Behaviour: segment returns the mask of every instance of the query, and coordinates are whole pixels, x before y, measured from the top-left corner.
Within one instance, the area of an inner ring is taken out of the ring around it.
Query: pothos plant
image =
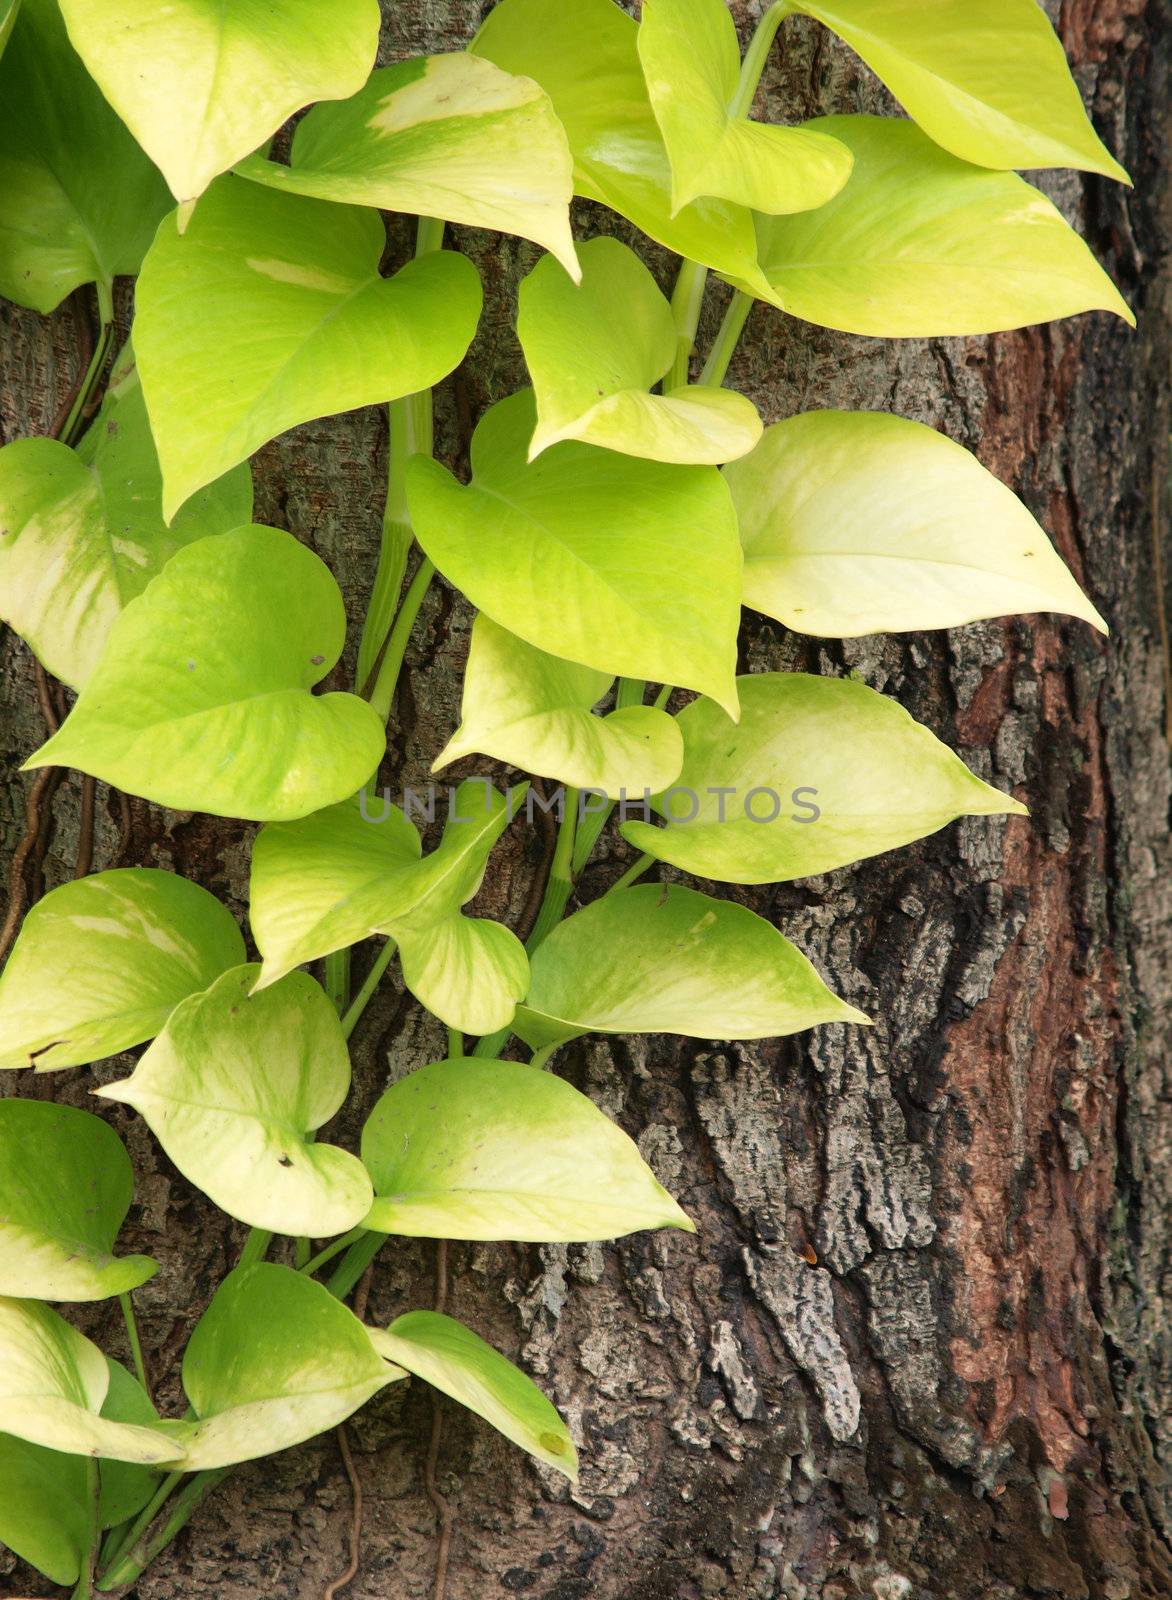
[[[743,1041],[865,1021],[771,924],[710,888],[800,879],[903,845],[964,816],[1022,813],[890,699],[847,677],[735,672],[742,605],[818,637],[951,627],[1001,614],[1054,610],[1104,626],[1029,511],[965,450],[924,425],[880,412],[813,411],[770,424],[723,380],[753,301],[831,329],[884,337],[980,334],[1101,308],[1132,320],[1119,294],[1054,206],[1012,169],[1066,166],[1126,179],[1090,127],[1057,39],[1035,1],[782,0],[766,9],[743,57],[725,0],[644,0],[639,22],[608,0],[499,0],[468,50],[374,66],[378,0],[271,0],[263,9],[191,0],[8,0],[0,27],[0,291],[41,313],[92,284],[101,328],[90,367],[56,437],[20,439],[0,450],[0,613],[77,700],[26,768],[63,765],[160,805],[256,821],[249,914],[255,961],[228,909],[197,883],[152,867],[96,871],[49,892],[27,914],[0,982],[0,1067],[48,1072],[87,1065],[146,1044],[130,1075],[95,1092],[135,1107],[179,1171],[252,1232],[192,1333],[182,1364],[188,1414],[162,1419],[150,1396],[131,1298],[157,1264],[114,1248],[133,1193],[130,1159],[97,1115],[18,1096],[0,1101],[0,1539],[80,1597],[129,1587],[232,1466],[315,1436],[411,1373],[467,1405],[550,1468],[576,1473],[570,1430],[529,1379],[456,1319],[422,1308],[370,1327],[346,1302],[377,1251],[394,1238],[603,1241],[638,1229],[692,1226],[627,1136],[547,1064],[561,1044],[585,1034],[666,1032]],[[525,792],[467,779],[430,854],[408,815],[373,794],[398,675],[423,598],[438,572],[476,607],[459,724],[434,767],[475,753],[564,788],[564,807],[541,911],[526,945],[502,923],[464,914]],[[388,405],[390,481],[352,691],[314,693],[344,651],[344,600],[327,566],[289,532],[253,524],[249,456],[283,430],[328,413]],[[483,293],[473,262],[443,242],[446,222],[515,234],[545,250],[520,286],[516,329],[532,381],[479,419],[466,484],[432,458],[431,388],[460,364],[476,331]],[[790,127],[753,119],[756,87],[777,30],[791,12],[816,18],[864,58],[908,116],[831,115]],[[449,1058],[392,1078],[353,1152],[319,1138],[351,1086],[347,1039],[396,954],[405,988],[449,1029]],[[574,237],[572,195],[600,202],[682,259],[670,302],[637,252],[610,236]],[[565,917],[573,888],[615,806],[636,859],[606,894]],[[57,1304],[121,1298],[135,1375],[77,1331]],[[415,259],[386,277],[384,211],[419,217]],[[132,339],[115,355],[114,278],[137,274]],[[728,307],[697,372],[694,345],[709,280]],[[287,118],[313,102],[280,160],[268,143]],[[636,884],[658,862],[706,884]],[[265,1260],[276,1234],[293,1237],[292,1266]],[[528,1063],[500,1058],[511,1033],[534,1052]]]

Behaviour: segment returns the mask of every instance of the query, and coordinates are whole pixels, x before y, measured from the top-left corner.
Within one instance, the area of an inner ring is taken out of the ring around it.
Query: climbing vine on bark
[[[0,1068],[57,1072],[146,1045],[129,1076],[95,1092],[135,1108],[177,1169],[251,1233],[191,1335],[182,1363],[187,1415],[161,1418],[151,1396],[131,1298],[156,1263],[116,1249],[135,1183],[126,1149],[98,1115],[14,1095],[0,1102],[0,1540],[81,1597],[127,1590],[231,1468],[335,1427],[386,1386],[415,1376],[473,1409],[549,1469],[576,1474],[571,1430],[530,1379],[446,1311],[407,1307],[386,1327],[368,1325],[356,1285],[394,1238],[587,1242],[691,1223],[626,1135],[549,1066],[562,1044],[590,1032],[755,1040],[828,1024],[867,1025],[775,926],[711,888],[802,879],[902,846],[963,817],[1023,812],[892,701],[850,678],[735,670],[742,605],[821,638],[955,626],[999,615],[1055,610],[1105,627],[1032,515],[969,452],[923,425],[878,411],[806,413],[769,426],[724,380],[753,301],[826,327],[879,337],[979,334],[1126,304],[1059,211],[1013,169],[1069,166],[1127,180],[1090,126],[1056,38],[1034,0],[940,1],[922,15],[889,0],[769,5],[743,56],[725,0],[645,0],[638,22],[609,0],[499,0],[468,50],[376,67],[377,0],[275,0],[262,14],[187,0],[22,0],[0,9],[0,293],[43,314],[91,285],[101,329],[79,390],[55,433],[0,449],[0,613],[74,701],[27,769],[65,768],[165,807],[255,821],[247,944],[230,911],[198,884],[152,867],[86,871],[31,906],[0,975]],[[249,457],[286,428],[368,404],[388,407],[390,460],[383,534],[350,687],[315,692],[343,657],[346,611],[334,574],[288,531],[253,523]],[[398,677],[425,593],[441,576],[476,607],[460,717],[433,770],[476,755],[518,775],[505,792],[479,776],[390,803],[377,784]],[[460,365],[477,330],[483,291],[474,265],[444,243],[447,222],[514,233],[546,251],[521,285],[516,328],[532,386],[497,401],[475,425],[467,483],[433,458],[431,389]],[[752,118],[757,81],[789,14],[813,16],[857,51],[897,97],[907,117],[831,116],[789,127]],[[397,1078],[374,1107],[356,1153],[320,1138],[350,1090],[349,1036],[393,961],[408,992],[449,1029],[449,1057]],[[531,933],[468,913],[505,829],[532,823],[538,806],[557,811],[557,841]],[[572,195],[599,201],[681,259],[670,301],[636,251],[607,235],[574,237]],[[136,1373],[101,1352],[55,1306],[119,1297]],[[565,916],[575,883],[609,825],[633,848],[632,863],[602,897]],[[414,259],[387,275],[385,212],[418,217]],[[132,337],[115,353],[114,278],[137,277]],[[711,282],[732,287],[712,348],[694,349]],[[708,885],[637,882],[661,862]],[[414,818],[434,822],[440,795],[446,826],[427,854]],[[376,939],[362,983],[351,985],[350,951]],[[279,1234],[294,1240],[289,1265],[265,1259]],[[306,105],[287,146],[272,136]]]

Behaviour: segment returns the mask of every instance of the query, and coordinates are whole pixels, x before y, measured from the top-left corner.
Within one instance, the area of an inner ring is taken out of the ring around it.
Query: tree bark
[[[1136,334],[1101,314],[994,338],[883,342],[827,333],[758,305],[730,377],[771,420],[817,406],[890,410],[941,427],[1023,495],[1112,626],[1106,642],[1080,623],[1030,617],[931,634],[811,642],[746,612],[742,669],[850,670],[904,704],[986,777],[1026,801],[1030,819],[971,819],[911,848],[823,878],[758,890],[718,888],[780,924],[838,990],[877,1019],[874,1030],[825,1027],[793,1040],[724,1047],[666,1038],[584,1041],[560,1054],[557,1067],[619,1119],[698,1224],[698,1235],[640,1235],[606,1246],[453,1245],[449,1307],[527,1367],[566,1413],[582,1451],[578,1486],[535,1467],[472,1416],[443,1403],[437,1482],[454,1515],[448,1600],[520,1594],[539,1600],[846,1600],[1009,1600],[1018,1595],[1139,1600],[1172,1592],[1166,1469],[1172,1450],[1172,1320],[1167,1290],[1172,1138],[1167,1070],[1172,972],[1168,646],[1169,16],[1156,0],[1069,0],[1050,8],[1106,142],[1134,173],[1135,191],[1068,173],[1040,179],[1116,277],[1140,319]],[[330,1436],[235,1473],[136,1590],[143,1599],[306,1600],[345,1567],[351,1499],[336,1438]],[[331,563],[357,622],[374,569],[385,469],[385,425],[373,410],[308,425],[266,447],[256,461],[257,519],[291,529]],[[126,1107],[100,1105],[129,1143],[140,1177],[126,1242],[164,1264],[136,1298],[162,1400],[179,1405],[178,1358],[214,1284],[236,1259],[244,1232],[183,1181]],[[437,1519],[424,1480],[433,1405],[423,1385],[395,1386],[350,1424],[364,1507],[354,1600],[403,1600],[432,1593]],[[244,919],[251,826],[167,811],[99,789],[94,863],[169,867],[206,883]],[[537,253],[514,239],[454,229],[486,280],[486,314],[469,360],[437,393],[440,456],[459,466],[472,418],[525,380],[512,327],[517,282]],[[471,613],[441,586],[427,600],[392,720],[387,782],[420,782],[455,721]],[[0,328],[3,439],[46,432],[84,364],[88,306],[80,295],[48,320],[5,307]],[[811,24],[787,22],[763,93],[776,116],[895,107],[845,49]],[[386,1082],[446,1052],[443,1031],[389,980],[352,1039],[356,1087],[336,1134],[351,1140]],[[2,639],[0,837],[8,859],[23,831],[29,780],[16,771],[45,729],[30,656],[10,631]],[[387,0],[383,58],[461,46],[480,20],[476,0]],[[432,1301],[435,1254],[429,1243],[393,1240],[379,1259],[369,1298],[372,1321]],[[80,778],[67,772],[47,802],[32,891],[71,877],[78,849]],[[516,924],[543,854],[540,833],[513,828],[479,904]],[[4,1090],[89,1106],[88,1089],[125,1073],[126,1060],[63,1074],[10,1076]],[[630,857],[610,834],[579,892],[594,897]],[[81,1308],[80,1323],[125,1358],[116,1308]],[[49,1587],[0,1551],[0,1592],[43,1595]],[[582,230],[624,230],[609,214],[581,205]],[[407,221],[391,219],[395,249],[409,249]],[[673,263],[649,249],[665,288]]]

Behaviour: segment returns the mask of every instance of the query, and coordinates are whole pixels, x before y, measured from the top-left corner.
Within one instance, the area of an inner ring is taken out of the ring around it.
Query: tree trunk
[[[758,305],[730,377],[771,419],[823,406],[890,410],[941,427],[1023,495],[1113,628],[1107,642],[1078,622],[1034,618],[836,644],[805,640],[747,612],[742,669],[853,670],[930,726],[980,773],[1028,803],[1030,819],[970,819],[908,849],[826,877],[759,890],[723,889],[779,924],[876,1028],[826,1027],[792,1040],[720,1047],[666,1038],[583,1041],[558,1057],[559,1068],[618,1118],[699,1225],[697,1236],[642,1234],[608,1246],[452,1245],[449,1307],[531,1370],[567,1415],[584,1459],[578,1486],[535,1467],[472,1416],[443,1403],[436,1480],[453,1513],[449,1600],[651,1600],[1052,1596],[1139,1600],[1172,1592],[1165,1465],[1172,1453],[1172,1321],[1166,1292],[1172,1156],[1167,1077],[1172,956],[1166,573],[1169,349],[1168,16],[1156,0],[1067,0],[1055,17],[1100,130],[1136,178],[1135,191],[1071,174],[1041,180],[1114,274],[1140,318],[1137,334],[1101,314],[996,338],[882,342],[823,332]],[[335,1435],[236,1471],[135,1591],[145,1600],[314,1598],[345,1565],[352,1499]],[[371,410],[306,426],[266,447],[256,462],[257,519],[290,529],[326,557],[358,619],[374,569],[386,459],[383,418]],[[244,1233],[180,1178],[126,1107],[100,1106],[129,1143],[140,1177],[126,1245],[158,1256],[163,1271],[135,1297],[163,1401],[178,1404],[178,1357],[213,1285],[235,1260]],[[393,1387],[350,1424],[364,1507],[354,1600],[403,1600],[432,1593],[437,1515],[424,1487],[433,1401],[415,1385]],[[200,879],[245,916],[251,826],[167,811],[98,788],[94,865],[155,864]],[[512,328],[517,280],[537,252],[511,238],[454,230],[486,280],[486,316],[468,361],[437,393],[440,455],[459,465],[471,419],[525,380]],[[455,721],[470,612],[442,586],[426,602],[391,725],[390,783],[420,782]],[[46,432],[84,363],[88,305],[78,297],[49,320],[5,307],[0,332],[3,438]],[[777,116],[893,106],[831,36],[802,21],[787,23],[765,89]],[[338,1135],[351,1140],[386,1082],[446,1052],[443,1031],[389,980],[352,1039],[356,1086]],[[16,769],[45,731],[29,652],[3,636],[1,841],[9,858],[23,832],[29,782]],[[386,0],[385,58],[460,46],[479,22],[477,0]],[[80,777],[67,772],[47,801],[28,876],[34,890],[71,876],[79,847]],[[434,1246],[393,1240],[379,1259],[369,1300],[372,1321],[432,1301]],[[480,903],[517,924],[544,851],[540,832],[512,829]],[[5,1089],[90,1106],[89,1087],[125,1074],[126,1060],[64,1074],[11,1076]],[[580,890],[593,898],[630,857],[610,834]],[[93,1307],[81,1319],[116,1354],[127,1354],[115,1309]],[[48,1586],[0,1552],[0,1590],[43,1595]],[[586,233],[619,224],[585,204],[576,216]],[[393,218],[391,239],[406,253],[408,224]],[[673,264],[650,251],[665,287]]]

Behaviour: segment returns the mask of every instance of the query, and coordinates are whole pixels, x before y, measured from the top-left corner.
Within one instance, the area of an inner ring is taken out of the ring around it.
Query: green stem
[[[136,1318],[130,1293],[122,1293],[118,1296],[125,1324],[135,1372],[139,1382],[149,1398],[150,1391]]]
[[[125,1526],[111,1542],[103,1562],[103,1577],[122,1559],[124,1555],[147,1531],[164,1505],[181,1483],[186,1475],[181,1471],[175,1471],[165,1477],[149,1502],[136,1517]]]
[[[331,952],[325,957],[324,988],[339,1015],[345,1012],[348,1003],[350,983],[350,949],[346,948],[341,950]]]
[[[751,39],[743,60],[736,92],[729,106],[730,115],[740,117],[749,114],[771,48],[782,20],[792,10],[788,0],[775,0],[762,17]]]
[[[89,1539],[79,1578],[72,1595],[72,1600],[92,1600],[96,1565],[101,1539],[100,1494],[100,1479],[97,1459],[91,1457],[86,1459],[86,1477],[87,1499],[90,1515]]]
[[[371,694],[369,701],[385,723],[389,718],[399,674],[412,630],[436,569],[433,563],[425,557],[417,570],[393,625]]]
[[[405,395],[388,406],[388,481],[378,565],[359,645],[356,680],[359,691],[365,694],[391,630],[413,539],[406,494],[406,465],[413,453],[431,454],[433,447],[433,415],[431,390]],[[420,216],[417,223],[415,256],[420,257],[442,248],[444,221]]]
[[[238,1266],[243,1267],[253,1264],[264,1259],[274,1236],[272,1232],[255,1228],[250,1229],[241,1252]]]
[[[335,1239],[307,1261],[298,1270],[302,1275],[311,1276],[336,1256],[366,1235],[367,1230],[360,1226]]]
[[[294,1243],[294,1267],[299,1273],[303,1272],[311,1257],[309,1238],[302,1236],[296,1236]]]
[[[753,297],[737,289],[729,303],[716,338],[705,362],[699,380],[700,385],[720,386],[723,382],[737,345],[754,302]]]
[[[645,853],[638,858],[606,892],[609,894],[629,886],[645,873],[655,863],[657,858]]]
[[[709,270],[699,263],[684,258],[681,265],[671,302],[676,329],[676,350],[672,365],[662,384],[664,394],[683,387],[689,382],[690,360],[695,343],[696,335]]]
[[[465,1053],[465,1044],[463,1032],[448,1025],[447,1031],[448,1037],[448,1053],[449,1059],[461,1059]]]
[[[365,1231],[348,1249],[337,1269],[328,1281],[326,1286],[331,1294],[343,1300],[351,1291],[387,1240],[388,1235],[374,1231]]]
[[[170,1514],[159,1531],[152,1538],[146,1530],[106,1571],[97,1586],[99,1592],[105,1593],[133,1584],[150,1563],[179,1533],[208,1493],[231,1471],[231,1466],[194,1473],[174,1501]]]
[[[341,1019],[341,1026],[344,1037],[349,1039],[381,980],[397,948],[396,940],[388,938],[375,959],[354,1000]]]
[[[579,792],[576,788],[567,787],[564,794],[564,804],[548,881],[534,927],[526,943],[526,949],[531,955],[563,917],[573,886],[573,859],[578,810]]]
[[[103,374],[113,339],[112,306],[100,304],[102,321],[97,341],[88,366],[59,434],[61,441],[71,446],[77,442],[88,408]]]

